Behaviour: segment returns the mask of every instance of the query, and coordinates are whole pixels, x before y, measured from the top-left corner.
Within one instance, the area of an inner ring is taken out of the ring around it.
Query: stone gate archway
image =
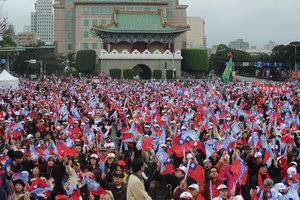
[[[151,79],[152,75],[152,71],[151,71],[150,67],[146,66],[148,65],[141,64],[139,64],[133,67],[133,72],[134,76],[139,75],[140,79],[147,80]]]

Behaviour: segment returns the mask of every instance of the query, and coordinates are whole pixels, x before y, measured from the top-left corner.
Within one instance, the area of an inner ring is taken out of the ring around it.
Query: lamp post
[[[176,76],[176,68],[174,66],[173,71],[173,80],[175,80]]]
[[[295,47],[295,67],[294,65],[295,69],[295,77],[297,80],[298,76],[298,72],[297,59],[297,47],[300,46],[300,45],[291,45]]]

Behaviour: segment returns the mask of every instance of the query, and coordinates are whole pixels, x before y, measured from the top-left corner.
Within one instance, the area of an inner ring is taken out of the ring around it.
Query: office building
[[[35,6],[36,12],[32,12],[31,15],[31,30],[32,32],[36,32],[39,38],[39,39],[47,44],[53,44],[54,40],[54,36],[53,13],[53,1],[51,0],[37,0],[35,4]]]
[[[38,40],[37,33],[33,32],[20,32],[18,33],[17,42],[17,46],[23,47],[26,46],[31,46],[37,44]]]
[[[141,11],[145,12],[162,10],[163,17],[169,22],[176,25],[186,25],[186,5],[179,5],[179,0],[108,0],[95,0],[91,1],[81,0],[56,0],[54,4],[54,36],[58,54],[59,53],[75,53],[79,50],[86,49],[94,49],[98,55],[100,49],[104,49],[104,41],[90,32],[93,26],[110,24],[113,20],[114,12],[115,8],[121,11],[135,11],[139,12]],[[183,33],[174,40],[174,50],[179,50],[186,47],[186,33]]]
[[[204,31],[205,22],[204,21],[201,17],[189,16],[187,18],[187,23],[190,27],[190,30],[186,32],[187,38],[186,48],[206,48],[206,39]]]
[[[244,42],[243,39],[238,39],[235,41],[230,42],[229,47],[232,49],[240,50],[244,50],[249,49],[249,44],[248,42]]]

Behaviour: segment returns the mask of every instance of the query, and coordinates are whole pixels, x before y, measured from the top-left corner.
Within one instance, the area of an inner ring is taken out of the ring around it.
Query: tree
[[[49,52],[51,53],[48,53],[41,55],[40,59],[41,59],[43,66],[44,75],[45,74],[50,75],[56,72],[56,70],[62,71],[60,69],[58,56],[53,52]]]
[[[1,42],[0,40],[0,46],[3,47],[15,47],[16,45],[13,40],[12,37],[12,35],[10,34],[5,34],[5,36],[4,34]]]
[[[3,11],[2,6],[0,6],[0,36],[2,36],[6,34],[12,33],[13,31],[13,27],[12,25],[8,23],[8,19],[6,14]]]
[[[182,62],[182,70],[190,73],[201,72],[208,72],[208,57],[207,50],[197,49],[183,49],[182,52],[183,59]]]
[[[86,50],[79,50],[76,55],[76,68],[78,72],[87,73],[91,73],[96,70],[95,69],[96,53],[94,50],[90,50],[88,49]]]
[[[232,51],[230,50],[232,49],[228,48],[225,44],[220,44],[217,48],[216,53],[211,55],[209,61],[209,68],[215,70],[216,73],[218,74],[222,74],[225,68],[225,64],[228,60],[228,58],[227,53]]]
[[[209,63],[211,69],[216,70],[214,71],[218,74],[222,74],[225,68],[225,65],[228,60],[229,60],[228,53],[231,52],[233,58],[233,62],[251,62],[252,60],[252,58],[250,54],[246,52],[229,48],[225,45],[224,44],[220,44],[217,49],[216,53],[211,55]]]

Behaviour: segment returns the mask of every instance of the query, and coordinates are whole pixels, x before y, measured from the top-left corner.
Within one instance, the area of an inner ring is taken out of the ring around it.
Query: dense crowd
[[[188,200],[215,199],[255,199],[299,199],[299,190],[300,110],[300,87],[298,82],[232,82],[226,85],[219,81],[158,81],[154,80],[141,82],[129,80],[93,79],[88,80],[72,78],[62,80],[56,77],[49,77],[43,81],[21,80],[20,90],[0,89],[0,162],[2,178],[1,183],[0,199],[23,200],[36,199],[106,200],[110,199],[123,200],[151,200],[184,199]]]

